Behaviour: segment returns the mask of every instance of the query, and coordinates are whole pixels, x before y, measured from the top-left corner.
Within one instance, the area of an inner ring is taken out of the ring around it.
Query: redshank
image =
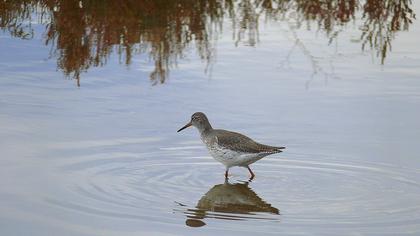
[[[191,121],[176,132],[179,132],[190,126],[196,127],[200,133],[201,139],[206,146],[211,156],[216,160],[222,163],[226,167],[225,178],[228,178],[228,173],[230,168],[236,166],[247,168],[251,175],[251,179],[253,179],[255,175],[250,168],[249,165],[261,159],[266,156],[276,153],[280,153],[286,147],[278,147],[261,144],[242,134],[220,129],[213,129],[205,114],[201,112],[196,112],[191,117]]]

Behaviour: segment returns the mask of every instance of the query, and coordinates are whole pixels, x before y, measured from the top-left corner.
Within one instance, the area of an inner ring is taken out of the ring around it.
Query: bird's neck
[[[213,129],[209,122],[205,122],[207,123],[204,123],[204,125],[200,126],[198,129],[201,135],[205,134],[211,131],[212,129],[213,131]]]

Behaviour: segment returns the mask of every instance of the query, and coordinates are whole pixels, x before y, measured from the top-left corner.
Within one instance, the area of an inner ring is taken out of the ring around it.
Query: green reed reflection
[[[201,59],[209,65],[214,57],[214,42],[225,24],[233,24],[235,43],[244,42],[253,47],[258,41],[258,25],[262,17],[272,21],[286,21],[296,28],[306,27],[310,28],[315,22],[319,30],[324,32],[332,42],[345,25],[360,16],[362,22],[361,33],[362,50],[368,46],[376,51],[379,58],[384,62],[396,32],[408,29],[416,15],[411,8],[411,0],[368,0],[364,1],[352,0],[347,1],[341,0],[314,1],[296,0],[180,0],[169,1],[163,0],[84,0],[80,1],[68,0],[0,0],[0,28],[15,37],[30,40],[34,34],[31,24],[34,20],[45,25],[45,43],[51,47],[53,56],[57,57],[57,66],[66,75],[75,78],[80,86],[80,74],[90,68],[104,65],[112,53],[117,53],[124,64],[129,65],[133,54],[145,54],[154,62],[154,69],[150,74],[150,78],[154,84],[164,82],[167,78],[170,70],[184,54],[187,48],[195,46]]]

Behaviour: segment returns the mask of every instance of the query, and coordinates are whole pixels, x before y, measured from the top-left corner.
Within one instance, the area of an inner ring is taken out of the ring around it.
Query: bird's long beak
[[[180,129],[176,132],[179,132],[193,125],[192,124],[190,121],[189,123],[188,123]]]

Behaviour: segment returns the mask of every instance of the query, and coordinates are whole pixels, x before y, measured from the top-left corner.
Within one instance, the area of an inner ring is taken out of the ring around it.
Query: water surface
[[[420,49],[418,45],[420,28],[415,16],[420,7],[416,1],[329,1],[323,3],[308,1],[133,1],[53,1],[2,1],[0,5],[0,141],[0,235],[7,235],[253,235],[420,235],[420,147]],[[239,131],[263,143],[287,146],[286,152],[267,157],[252,166],[257,178],[249,182],[247,169],[233,168],[228,183],[224,179],[224,167],[210,157],[193,128],[177,133],[195,111],[205,111],[214,127]]]

